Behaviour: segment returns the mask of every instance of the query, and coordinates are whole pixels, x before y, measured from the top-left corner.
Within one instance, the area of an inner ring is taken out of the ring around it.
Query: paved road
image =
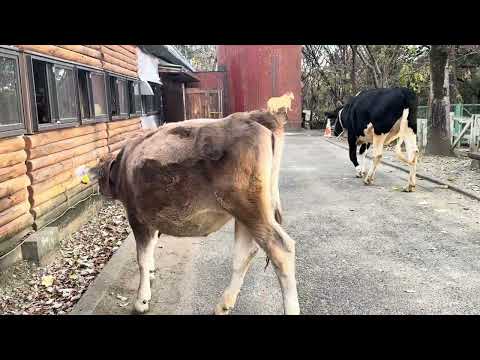
[[[377,172],[376,184],[368,187],[355,177],[346,151],[327,142],[321,136],[310,136],[306,133],[291,133],[287,137],[281,175],[281,193],[284,209],[285,229],[297,243],[297,276],[300,306],[303,314],[480,314],[480,206],[478,202],[423,180],[418,181],[417,192],[408,194],[394,190],[406,184],[406,173],[382,165]],[[161,237],[156,254],[159,275],[153,285],[152,314],[210,314],[230,279],[233,238],[233,223],[207,238],[185,238]],[[77,307],[76,312],[103,314],[126,314],[130,312],[138,280],[133,241],[131,237],[114,257],[95,286],[90,289]],[[264,271],[265,255],[259,253],[246,277],[234,314],[283,314],[279,284],[271,267]],[[120,307],[116,294],[128,297],[130,305]]]

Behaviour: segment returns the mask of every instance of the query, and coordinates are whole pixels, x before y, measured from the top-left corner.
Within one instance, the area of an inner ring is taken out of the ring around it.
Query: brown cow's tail
[[[281,112],[273,114],[269,112],[264,111],[260,111],[256,110],[258,111],[253,111],[248,113],[249,117],[256,122],[262,125],[272,131],[276,133],[283,130],[285,125],[287,121],[287,116],[285,112]]]
[[[282,223],[282,210],[278,185],[281,160],[283,154],[284,134],[284,127],[287,121],[287,117],[286,112],[280,112],[273,114],[269,112],[256,110],[249,113],[250,118],[268,129],[272,132],[271,137],[273,161],[272,168],[272,175],[271,177],[272,181],[271,188],[272,200],[273,200],[275,220],[280,224]]]
[[[281,161],[283,153],[284,137],[284,126],[286,122],[286,113],[279,113],[273,114],[266,112],[258,112],[254,115],[254,119],[261,124],[266,127],[271,131],[272,157],[271,192],[273,202],[275,221],[282,225],[282,209],[279,191],[279,176]]]

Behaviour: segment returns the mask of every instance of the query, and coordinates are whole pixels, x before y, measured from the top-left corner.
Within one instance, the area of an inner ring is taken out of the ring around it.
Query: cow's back
[[[210,232],[229,218],[218,198],[218,194],[241,192],[249,186],[248,179],[257,170],[255,161],[263,141],[270,140],[270,131],[246,115],[215,120],[194,120],[166,125],[147,135],[140,140],[128,145],[124,149],[124,157],[120,171],[124,180],[120,186],[120,192],[127,209],[138,214],[145,221],[155,222],[160,217],[164,220],[168,218],[179,219],[176,226],[173,222],[167,232],[172,235],[185,236]],[[199,220],[204,212],[218,212],[218,223],[206,223]]]
[[[348,115],[353,129],[356,136],[363,135],[363,130],[367,127],[369,123],[372,123],[376,134],[388,133],[396,122],[402,115],[404,109],[407,108],[411,111],[408,118],[409,127],[416,133],[416,111],[417,109],[416,96],[410,89],[404,88],[389,88],[385,89],[372,89],[367,91],[361,92],[358,96],[354,97],[348,105]]]

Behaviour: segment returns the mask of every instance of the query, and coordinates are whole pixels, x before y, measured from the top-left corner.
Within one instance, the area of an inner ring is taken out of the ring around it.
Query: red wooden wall
[[[295,98],[292,104],[292,111],[288,112],[289,127],[301,128],[301,45],[217,45],[217,60],[219,67],[226,72],[225,110],[227,114],[240,111],[248,111],[256,109],[264,109],[269,98],[275,96],[280,96],[289,91],[294,93]]]

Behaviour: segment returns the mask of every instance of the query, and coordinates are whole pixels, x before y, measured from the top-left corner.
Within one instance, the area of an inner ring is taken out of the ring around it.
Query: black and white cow
[[[398,158],[408,164],[410,168],[410,172],[408,184],[403,190],[407,192],[415,191],[416,182],[416,167],[418,155],[418,149],[416,139],[417,123],[416,119],[417,107],[417,97],[412,90],[405,88],[382,88],[362,91],[348,101],[343,107],[339,107],[332,112],[324,115],[336,118],[334,129],[334,135],[339,136],[343,131],[347,131],[348,137],[350,159],[356,169],[357,177],[363,177],[366,185],[373,183],[376,170],[381,160],[384,146],[398,139],[395,151]],[[366,155],[371,143],[373,147],[373,162],[367,174],[366,172]],[[357,145],[361,145],[360,152],[363,156],[362,168],[359,165],[356,154]],[[407,157],[401,152],[401,143],[405,143]]]

